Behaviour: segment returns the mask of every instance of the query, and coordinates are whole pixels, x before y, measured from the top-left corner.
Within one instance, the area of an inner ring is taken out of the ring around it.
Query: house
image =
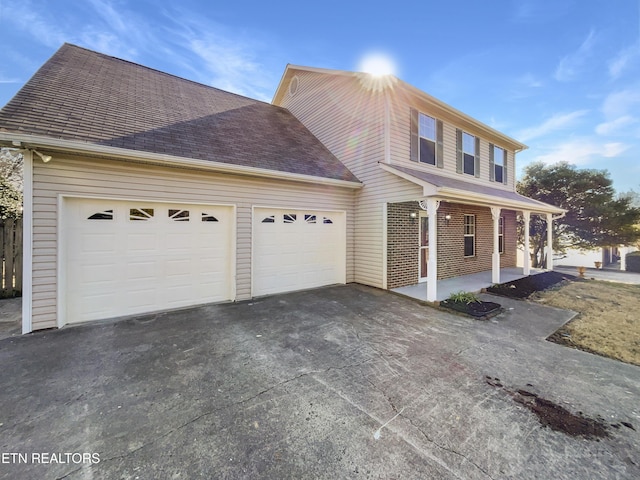
[[[214,302],[244,300],[256,296],[335,283],[353,282],[353,220],[354,192],[363,187],[360,181],[286,109],[212,88],[68,44],[55,53],[0,112],[0,144],[24,149],[25,161],[23,332],[82,322]]]
[[[625,272],[626,268],[626,255],[637,250],[636,246],[605,247],[587,250],[573,249],[567,249],[565,253],[554,258],[554,265],[558,266],[585,267],[594,268],[597,261],[602,267],[617,268]]]
[[[22,149],[25,157],[23,332],[214,302],[245,300],[259,296],[352,281],[387,289],[427,280],[428,299],[437,299],[437,279],[491,269],[497,282],[501,266],[515,266],[516,215],[543,214],[549,221],[563,210],[518,195],[514,189],[515,154],[523,145],[393,77],[288,66],[271,105],[203,85],[65,43],[0,112],[0,145]]]
[[[549,222],[563,213],[562,209],[519,195],[515,190],[515,155],[526,146],[402,81],[390,76],[377,77],[365,74],[288,65],[273,100],[274,104],[287,108],[363,182],[364,187],[355,192],[354,281],[388,290],[426,280],[427,300],[437,300],[437,280],[491,270],[493,283],[500,282],[500,267],[515,267],[517,247],[516,216],[522,215],[525,225],[525,243],[528,243],[528,225],[532,214],[542,215]],[[527,258],[522,271],[527,275],[530,271],[530,264]],[[550,228],[547,244],[552,245]]]

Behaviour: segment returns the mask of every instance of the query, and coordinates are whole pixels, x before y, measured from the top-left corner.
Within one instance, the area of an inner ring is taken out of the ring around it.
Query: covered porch
[[[530,216],[537,215],[545,219],[548,228],[546,234],[547,270],[552,270],[553,245],[552,228],[553,220],[563,215],[565,210],[523,196],[512,190],[474,183],[461,179],[399,166],[381,165],[384,170],[423,187],[423,196],[409,201],[386,204],[386,235],[387,267],[385,275],[385,287],[392,291],[433,302],[445,299],[452,293],[462,291],[478,291],[493,284],[503,283],[535,273],[528,255],[524,257],[523,268],[516,268],[517,236],[517,215],[522,216],[524,244],[529,245]]]
[[[472,274],[437,280],[436,297],[435,301],[441,301],[447,299],[452,293],[456,293],[462,291],[476,293],[494,284],[492,280],[493,272],[491,270],[481,272]],[[398,294],[423,301],[430,301],[427,296],[427,281],[393,289],[391,291]],[[506,283],[527,276],[524,272],[522,268],[517,267],[515,268],[500,268],[500,283]],[[547,270],[530,268],[530,274],[533,275]]]

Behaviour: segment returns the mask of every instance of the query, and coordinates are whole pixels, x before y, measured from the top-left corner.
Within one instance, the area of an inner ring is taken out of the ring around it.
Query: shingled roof
[[[119,148],[284,172],[357,182],[357,178],[312,134],[286,109],[204,85],[126,61],[65,43],[38,71],[0,112],[0,132],[27,134]]]

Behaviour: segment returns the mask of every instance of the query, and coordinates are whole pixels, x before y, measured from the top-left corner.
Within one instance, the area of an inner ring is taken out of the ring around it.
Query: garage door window
[[[154,208],[131,208],[129,212],[129,219],[133,221],[146,221],[154,216]]]
[[[323,218],[323,223],[326,224],[333,224],[333,222],[330,218],[326,217]]]
[[[202,213],[202,221],[205,222],[218,222],[218,219],[214,216],[207,213]]]
[[[304,218],[307,223],[311,223],[315,224],[316,222],[316,215],[306,214],[305,214]]]
[[[295,222],[297,218],[297,214],[285,214],[283,215],[284,223],[286,224],[293,223]]]
[[[169,218],[170,218],[174,221],[189,221],[189,211],[187,210],[169,209],[168,212]]]
[[[97,212],[88,217],[89,220],[113,220],[113,211],[114,210],[110,209],[109,210],[105,210],[100,212]]]

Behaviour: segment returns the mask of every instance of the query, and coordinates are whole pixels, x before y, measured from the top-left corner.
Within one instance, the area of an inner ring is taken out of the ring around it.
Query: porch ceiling
[[[495,188],[429,172],[409,168],[397,165],[392,165],[380,163],[382,169],[423,187],[425,197],[438,197],[438,199],[461,203],[469,203],[477,205],[498,206],[515,210],[543,213],[560,214],[566,210],[532,199],[512,191]]]

